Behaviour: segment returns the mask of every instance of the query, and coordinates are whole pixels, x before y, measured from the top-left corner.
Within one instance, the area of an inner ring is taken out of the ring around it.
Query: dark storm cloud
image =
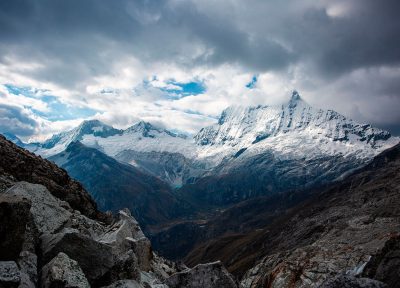
[[[77,65],[79,73],[68,72],[60,81],[65,81],[69,86],[69,79],[105,72],[108,63],[117,54],[109,55],[100,53],[112,49],[117,53],[132,53],[142,58],[176,61],[182,53],[190,55],[188,42],[192,41],[210,49],[211,53],[200,55],[196,58],[198,64],[218,64],[226,62],[237,62],[256,70],[267,70],[282,69],[293,63],[306,59],[328,74],[338,74],[360,67],[375,65],[389,65],[398,64],[400,60],[399,46],[400,30],[399,20],[400,2],[395,0],[382,0],[348,1],[351,12],[343,17],[331,17],[327,15],[325,7],[300,5],[297,13],[289,8],[297,3],[293,1],[240,1],[235,5],[228,3],[221,5],[214,2],[202,5],[197,5],[190,1],[146,1],[42,0],[38,1],[20,0],[0,1],[0,34],[3,53],[12,50],[21,56],[62,59],[71,65]],[[43,74],[55,75],[51,70],[35,76],[47,78]],[[51,69],[60,69],[55,64]]]
[[[324,16],[316,17],[321,20],[312,28],[310,24],[306,41],[307,40],[314,44],[314,49],[310,50],[313,54],[318,56],[315,60],[317,65],[328,74],[342,73],[351,70],[363,67],[386,65],[396,65],[400,63],[400,23],[398,15],[398,11],[400,11],[400,2],[391,0],[376,1],[372,0],[364,1],[349,1],[354,5],[351,9],[348,17],[328,19],[323,20]],[[313,15],[309,17],[313,19]]]
[[[331,84],[359,69],[377,69],[381,67],[399,68],[400,62],[400,18],[397,14],[400,9],[400,0],[345,0],[325,1],[295,0],[201,1],[161,0],[157,1],[143,0],[100,1],[92,0],[2,0],[0,4],[0,64],[9,65],[12,58],[21,62],[32,61],[42,63],[43,67],[23,72],[25,76],[48,83],[53,83],[64,88],[84,91],[86,83],[95,77],[109,74],[113,63],[131,55],[145,63],[163,62],[176,64],[186,68],[197,66],[213,67],[226,63],[239,65],[251,73],[273,72],[287,74],[291,67],[303,67],[302,73],[318,85]],[[376,105],[376,98],[383,97],[399,98],[399,75],[379,77],[381,82],[369,90],[357,85],[357,80],[344,84],[341,80],[336,91],[333,87],[331,101],[335,101],[334,94],[342,93],[345,86],[352,87],[354,94],[363,94],[364,102],[370,102]],[[373,83],[375,75],[369,73],[364,80]],[[385,115],[381,115],[381,123],[386,123]],[[395,115],[391,115],[390,119],[396,119]],[[386,125],[398,125],[392,122]]]
[[[29,136],[34,134],[39,125],[32,117],[32,116],[25,112],[22,108],[15,106],[0,104],[0,133],[5,133],[5,132],[21,136]]]

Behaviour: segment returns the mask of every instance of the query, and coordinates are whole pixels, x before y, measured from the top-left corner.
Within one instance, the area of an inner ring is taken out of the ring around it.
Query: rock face
[[[395,236],[385,243],[385,245],[377,254],[372,257],[365,267],[363,274],[364,276],[374,278],[381,281],[387,283],[389,287],[395,287],[399,285],[400,273],[400,235]]]
[[[52,176],[66,172],[58,168],[54,171],[44,171],[55,166],[0,138],[0,155],[7,155],[8,160],[16,157],[14,169],[7,166],[0,158],[0,179],[3,184],[0,197],[0,288],[15,287],[31,288],[40,286],[52,288],[65,287],[101,287],[111,285],[110,287],[169,288],[166,283],[171,275],[186,269],[188,267],[167,261],[153,253],[150,243],[127,208],[112,217],[99,213],[95,208],[85,190],[73,190],[79,185],[65,174],[68,185],[61,187]],[[24,181],[18,181],[21,177],[25,179],[39,179],[26,177],[31,172],[35,173],[35,169],[39,169],[43,184],[36,184]],[[83,203],[76,203],[74,199],[70,198],[68,192],[79,196]],[[32,164],[23,166],[20,162],[21,157]],[[49,189],[59,189],[67,194],[54,193]],[[212,276],[229,277],[228,273],[220,267],[225,273]],[[104,223],[98,219],[109,220]],[[85,211],[85,206],[90,211]]]
[[[86,278],[85,275],[76,261],[72,260],[64,253],[61,252],[47,264],[42,268],[42,288],[61,287],[67,287],[86,288],[90,287],[89,283]]]
[[[213,262],[215,263],[204,264],[200,264],[192,269],[188,269],[184,271],[174,274],[168,278],[167,283],[170,288],[201,288],[205,287],[214,288],[232,288],[237,287],[237,285],[227,270],[223,267],[221,262]]]
[[[104,276],[112,267],[114,263],[113,255],[110,246],[101,243],[87,236],[80,234],[79,231],[72,229],[65,229],[60,232],[55,234],[46,234],[41,237],[43,258],[46,263],[62,252],[67,254],[68,256],[77,261],[87,277],[92,283]]]
[[[191,275],[196,275],[199,269],[193,270],[170,263],[155,255],[152,251],[150,242],[144,235],[137,222],[130,214],[129,210],[120,211],[118,215],[111,224],[105,224],[86,217],[70,207],[68,203],[55,197],[42,185],[25,182],[18,182],[0,195],[0,215],[7,215],[0,219],[0,226],[6,233],[2,235],[1,250],[9,252],[1,254],[2,260],[8,261],[0,261],[0,283],[5,287],[36,287],[40,277],[42,287],[95,287],[110,285],[114,287],[169,287],[165,284],[169,276],[184,269]],[[227,271],[220,265],[204,266],[200,271],[218,283],[225,283],[226,279],[231,279]],[[35,253],[38,253],[41,260],[38,266],[38,258]],[[176,285],[186,287],[175,280]]]
[[[63,227],[65,223],[69,220],[72,214],[69,210],[71,210],[69,204],[58,199],[49,193],[46,187],[38,184],[33,184],[26,182],[19,182],[5,192],[5,195],[15,196],[30,200],[31,204],[30,213],[31,211],[36,226],[41,233],[51,233]]]

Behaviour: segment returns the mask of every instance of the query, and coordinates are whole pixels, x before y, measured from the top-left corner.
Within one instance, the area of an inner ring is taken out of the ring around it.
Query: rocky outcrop
[[[65,170],[60,168],[51,162],[35,155],[24,149],[19,147],[10,141],[6,140],[4,136],[0,135],[0,175],[11,175],[17,181],[25,181],[44,185],[54,196],[69,203],[72,208],[79,211],[86,216],[106,219],[106,216],[97,211],[96,204],[80,183],[70,178]]]
[[[52,259],[49,263],[42,268],[42,278],[41,280],[43,288],[62,287],[90,288],[89,283],[79,265],[78,266],[78,262],[71,259],[64,253],[60,252],[56,257]]]
[[[31,207],[30,212],[32,215],[36,226],[40,233],[51,233],[62,228],[71,217],[72,213],[68,210],[72,210],[67,202],[58,199],[49,193],[46,187],[38,184],[33,184],[26,182],[19,182],[5,192],[5,195],[20,197],[27,199],[31,202]]]
[[[215,263],[201,264],[198,265],[192,269],[188,269],[184,271],[174,274],[168,278],[167,283],[170,288],[201,288],[205,287],[212,288],[234,288],[238,286],[230,274],[223,266],[221,262],[213,262]]]
[[[166,283],[171,275],[188,268],[167,261],[159,257],[152,252],[150,242],[143,233],[137,221],[130,215],[129,210],[120,211],[111,224],[106,224],[89,218],[70,207],[69,203],[61,200],[51,194],[45,186],[26,182],[17,182],[11,188],[0,194],[0,215],[5,216],[0,218],[0,226],[2,230],[1,252],[0,271],[0,287],[36,287],[40,282],[42,287],[98,287],[110,285],[114,287],[168,287]],[[215,281],[220,277],[220,284],[231,276],[219,265],[218,269],[202,269],[202,273],[210,273],[209,278]],[[196,270],[187,270],[188,275],[197,275]]]
[[[146,273],[146,281],[152,283],[162,283],[168,276],[177,271],[173,265],[169,265],[153,255],[149,241],[144,235],[135,219],[126,211],[121,211],[112,224],[108,225],[88,218],[76,210],[72,209],[68,203],[55,197],[42,185],[25,182],[18,182],[12,187],[0,195],[0,215],[5,216],[0,219],[0,226],[2,230],[1,253],[3,269],[0,275],[3,286],[24,285],[20,287],[37,287],[39,277],[45,287],[87,287],[86,282],[95,287],[109,285],[122,279],[130,279],[142,284],[141,273]]]

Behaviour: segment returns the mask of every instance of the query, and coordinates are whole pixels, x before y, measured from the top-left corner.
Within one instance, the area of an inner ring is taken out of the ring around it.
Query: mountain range
[[[222,206],[258,196],[318,185],[332,181],[365,164],[382,151],[396,144],[400,139],[383,130],[375,128],[368,124],[360,124],[334,111],[314,108],[308,105],[295,90],[289,101],[283,105],[271,106],[229,107],[222,112],[217,123],[211,126],[203,128],[193,137],[174,133],[166,129],[141,121],[124,130],[116,129],[97,120],[87,120],[72,130],[60,133],[41,143],[32,143],[25,147],[35,153],[48,158],[66,150],[69,144],[78,141],[87,147],[94,148],[122,163],[128,164],[167,183],[172,189],[181,191],[190,200],[196,199],[198,204]]]

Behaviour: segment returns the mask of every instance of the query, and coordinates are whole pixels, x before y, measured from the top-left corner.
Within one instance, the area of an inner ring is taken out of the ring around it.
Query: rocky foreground
[[[150,242],[145,236],[137,223],[128,210],[121,211],[115,217],[97,211],[96,205],[81,185],[69,177],[66,172],[50,162],[34,155],[6,140],[0,135],[0,287],[125,287],[144,288],[155,287],[159,288],[188,287],[237,287],[237,283],[220,262],[199,265],[191,269],[166,260],[156,255],[152,250]]]

